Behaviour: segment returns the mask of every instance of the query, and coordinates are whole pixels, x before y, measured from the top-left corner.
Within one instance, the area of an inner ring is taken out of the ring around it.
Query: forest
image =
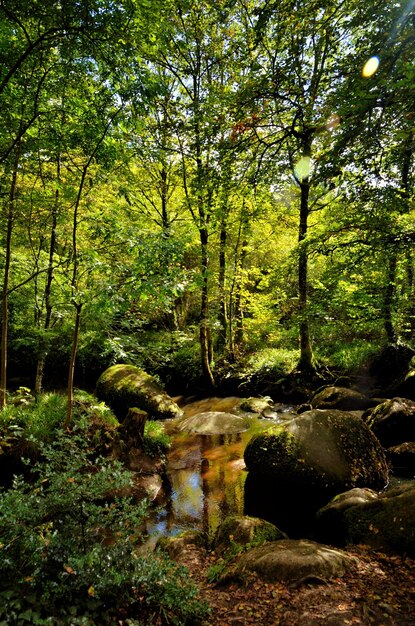
[[[411,344],[414,334],[414,280],[412,192],[413,152],[413,52],[414,24],[410,3],[358,2],[167,2],[25,2],[1,2],[2,79],[1,84],[2,309],[1,396],[4,405],[7,386],[22,383],[32,389],[65,387],[69,371],[91,387],[108,364],[124,361],[137,364],[167,380],[182,372],[181,380],[212,386],[228,371],[272,368],[279,373],[328,366],[351,372],[382,345],[401,341]]]
[[[35,464],[30,489],[6,490],[0,531],[20,515],[25,529],[36,492],[46,496],[38,501],[43,551],[53,535],[45,511],[52,505],[69,514],[73,496],[65,491],[82,465],[90,467],[88,440],[103,452],[109,441],[85,422],[85,409],[113,433],[106,407],[91,400],[98,378],[110,365],[127,364],[142,369],[162,384],[171,396],[261,395],[299,385],[287,399],[302,403],[307,397],[297,390],[340,379],[370,384],[363,374],[388,347],[406,349],[406,367],[415,353],[414,155],[415,151],[415,1],[306,0],[0,0],[0,143],[1,253],[0,444],[19,437],[24,419],[13,414],[13,405],[34,400],[42,422],[36,422],[19,454]],[[131,603],[124,583],[108,572],[103,577],[104,595],[113,584],[117,613],[104,617],[125,624],[195,624],[205,614],[192,589],[183,600],[177,588],[156,599],[157,611],[148,610],[147,621],[122,621],[122,607]],[[22,605],[13,591],[0,589],[0,596],[15,604],[18,617],[0,624],[91,624],[80,617],[45,619],[44,604]],[[164,577],[173,576],[170,563],[132,565],[119,545],[113,557],[125,572],[142,567],[143,588]],[[93,470],[89,516],[93,527],[105,525],[95,504],[109,488],[107,464],[103,460],[102,471]],[[116,509],[109,525],[123,527],[123,541],[130,541],[127,528],[142,521],[144,513]],[[84,584],[89,602],[98,601],[98,582],[89,585],[87,578],[71,588],[70,604]],[[85,556],[85,551],[74,566],[64,559],[66,573],[58,594],[50,587],[45,597],[67,598],[61,591]],[[59,550],[70,550],[72,522],[84,531],[84,497],[79,518],[68,523]],[[1,572],[7,577],[27,566],[15,554]],[[119,466],[113,471],[121,491],[129,480]],[[47,440],[51,428],[65,427],[54,444]],[[78,450],[77,466],[64,460],[68,450]],[[168,444],[158,432],[152,445],[160,451]],[[23,548],[33,550],[33,537],[27,529]],[[91,556],[94,568],[102,565],[102,554]],[[36,576],[30,567],[23,584]],[[31,436],[41,446],[34,455]],[[54,488],[43,494],[45,481]]]

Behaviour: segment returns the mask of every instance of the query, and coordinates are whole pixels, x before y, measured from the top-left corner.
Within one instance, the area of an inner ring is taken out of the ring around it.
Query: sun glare
[[[368,78],[374,75],[376,72],[379,66],[380,62],[379,58],[376,56],[372,56],[366,63],[363,68],[362,73],[363,77]]]

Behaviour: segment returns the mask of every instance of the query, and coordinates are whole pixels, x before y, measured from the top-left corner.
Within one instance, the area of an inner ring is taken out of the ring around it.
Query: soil
[[[242,584],[233,583],[222,585],[208,583],[208,571],[217,564],[219,557],[213,553],[208,553],[192,544],[185,547],[179,558],[181,563],[187,566],[191,576],[201,589],[201,596],[211,606],[211,614],[204,626],[241,626],[245,625],[278,626],[336,626],[359,625],[396,626],[415,626],[415,560],[406,556],[391,555],[376,551],[366,546],[355,546],[347,551],[356,557],[356,564],[341,578],[325,581],[320,579],[304,581],[291,586],[280,583],[266,583],[255,577]]]

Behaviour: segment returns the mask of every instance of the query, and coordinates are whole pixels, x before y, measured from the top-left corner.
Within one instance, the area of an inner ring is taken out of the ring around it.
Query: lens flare
[[[311,157],[305,156],[298,161],[294,168],[294,172],[295,176],[300,182],[309,176],[311,172],[312,166]]]
[[[362,72],[362,76],[366,78],[373,76],[376,72],[379,66],[380,62],[379,58],[376,56],[372,56],[366,63],[363,68]]]

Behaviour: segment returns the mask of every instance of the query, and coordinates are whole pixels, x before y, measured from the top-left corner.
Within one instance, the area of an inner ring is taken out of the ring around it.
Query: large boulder
[[[411,400],[404,398],[395,397],[380,404],[374,408],[364,413],[362,418],[379,440],[384,447],[387,448],[398,445],[405,442],[415,441],[415,402]]]
[[[298,583],[306,580],[319,579],[324,582],[331,578],[336,578],[341,576],[356,562],[354,558],[344,552],[334,548],[307,540],[292,540],[288,539],[267,543],[254,548],[243,554],[225,573],[223,577],[224,580],[235,578],[243,579],[253,573],[257,574],[261,579],[270,582]]]
[[[245,463],[249,472],[245,484],[245,513],[269,520],[292,537],[310,536],[312,530],[311,525],[316,511],[335,495],[355,487],[367,487],[380,491],[388,482],[388,467],[383,449],[377,439],[361,419],[345,412],[312,410],[280,425],[273,426],[250,440],[244,454]]]
[[[372,497],[342,508],[337,507],[336,515],[332,515],[336,502],[331,503],[318,513],[318,519],[327,526],[328,515],[333,534],[337,528],[336,534],[339,539],[338,545],[362,543],[378,549],[384,549],[415,556],[415,485],[407,484],[388,490],[373,498]],[[344,495],[347,501],[347,494]]]
[[[175,418],[182,415],[182,411],[178,406],[168,395],[154,378],[142,370],[132,365],[119,364],[110,367],[101,375],[97,382],[96,391],[97,397],[107,403],[112,409],[120,421],[124,419],[129,409],[135,407],[147,412],[150,418],[159,419]]]
[[[318,540],[334,545],[341,546],[346,545],[347,539],[347,533],[344,520],[344,515],[346,510],[352,507],[357,506],[376,499],[379,493],[367,488],[355,488],[337,495],[325,506],[319,510],[316,517],[317,521],[315,525],[315,533]]]
[[[330,386],[322,389],[315,394],[310,401],[311,404],[314,409],[332,409],[348,411],[361,410],[365,410],[371,407],[375,406],[376,402],[366,396],[358,391],[344,387]]]
[[[175,428],[180,431],[205,435],[226,434],[236,434],[248,430],[251,420],[248,418],[244,418],[227,412],[207,411],[198,414],[183,418],[177,421]]]

